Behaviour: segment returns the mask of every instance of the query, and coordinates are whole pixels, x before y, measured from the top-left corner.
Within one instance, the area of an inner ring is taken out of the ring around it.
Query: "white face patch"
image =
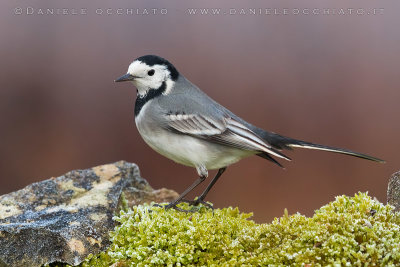
[[[132,75],[136,77],[132,82],[137,88],[140,96],[145,96],[149,90],[153,89],[157,89],[161,87],[163,82],[166,82],[166,90],[164,94],[171,91],[174,83],[170,76],[170,72],[167,67],[168,66],[158,64],[150,66],[143,62],[136,60],[130,64],[129,68],[127,73]],[[155,74],[150,75],[153,71]]]
[[[168,95],[171,91],[175,83],[172,79],[168,79],[166,82],[166,89],[164,93],[162,94],[164,95]]]

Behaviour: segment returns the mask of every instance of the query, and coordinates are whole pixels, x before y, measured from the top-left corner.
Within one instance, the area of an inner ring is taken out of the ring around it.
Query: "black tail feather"
[[[284,166],[282,165],[276,160],[267,153],[264,152],[264,153],[255,154],[258,156],[268,160],[278,165],[279,167],[284,168]]]
[[[297,141],[292,143],[286,144],[291,147],[296,147],[309,149],[313,149],[326,151],[343,154],[352,156],[372,161],[381,163],[385,163],[385,161],[381,159],[361,153],[346,149],[322,145],[303,141],[299,140],[294,140]]]
[[[348,155],[376,162],[384,163],[385,161],[381,159],[361,153],[346,149],[322,145],[304,141],[300,140],[293,139],[288,137],[282,136],[278,134],[260,130],[262,129],[256,129],[263,132],[255,132],[258,134],[276,149],[290,149],[290,150],[294,147],[321,150],[337,153]]]

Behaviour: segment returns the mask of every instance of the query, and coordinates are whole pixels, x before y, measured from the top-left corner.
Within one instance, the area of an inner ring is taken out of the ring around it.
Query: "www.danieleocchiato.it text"
[[[383,15],[384,11],[384,8],[372,8],[368,9],[364,8],[232,8],[228,9],[218,8],[188,8],[186,11],[188,15],[207,15],[211,16],[228,15],[250,15],[254,16],[261,15]]]

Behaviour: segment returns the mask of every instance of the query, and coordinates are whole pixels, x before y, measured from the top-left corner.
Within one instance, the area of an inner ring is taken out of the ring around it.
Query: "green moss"
[[[133,210],[123,211],[114,219],[120,223],[111,234],[112,245],[107,251],[95,256],[89,256],[82,266],[108,266],[117,262],[116,266],[241,266],[386,266],[398,266],[400,262],[400,214],[392,212],[392,207],[372,199],[365,193],[358,193],[354,197],[340,196],[334,201],[316,211],[314,216],[310,218],[297,214],[289,216],[286,211],[283,217],[274,219],[270,224],[257,224],[249,219],[251,214],[240,213],[238,209],[228,208],[211,211],[203,207],[196,213],[184,213],[146,205],[134,207]],[[181,208],[188,208],[185,203]]]

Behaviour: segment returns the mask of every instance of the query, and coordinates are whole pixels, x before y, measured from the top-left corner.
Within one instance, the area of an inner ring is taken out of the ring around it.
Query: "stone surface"
[[[109,247],[108,232],[114,228],[115,223],[112,219],[113,215],[118,211],[121,194],[124,193],[129,205],[139,204],[152,201],[161,202],[167,202],[177,197],[177,193],[168,189],[153,190],[147,181],[140,177],[138,166],[134,164],[121,161],[116,163],[96,167],[89,169],[72,171],[59,177],[32,184],[20,190],[0,197],[0,266],[38,266],[55,262],[62,262],[77,266],[89,253],[96,254]]]
[[[400,211],[400,171],[399,171],[391,175],[389,180],[387,194],[387,203],[395,207],[395,211]]]

